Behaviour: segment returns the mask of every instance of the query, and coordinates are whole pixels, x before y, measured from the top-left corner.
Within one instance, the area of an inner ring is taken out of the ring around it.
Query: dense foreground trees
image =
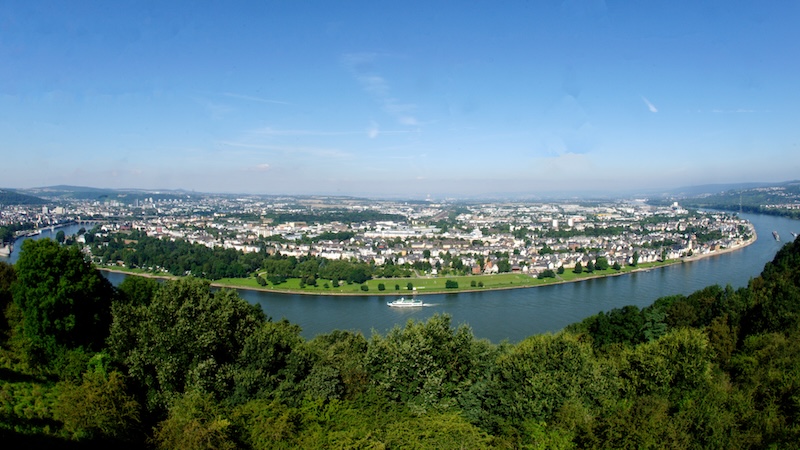
[[[793,447],[800,436],[800,243],[787,244],[745,289],[709,287],[691,294],[661,298],[645,309],[629,306],[597,314],[558,333],[532,336],[515,345],[476,340],[468,326],[453,327],[448,316],[435,316],[425,323],[412,321],[381,336],[339,331],[303,340],[299,327],[286,321],[275,321],[231,291],[210,289],[207,282],[191,278],[163,282],[131,277],[112,290],[74,248],[43,240],[24,247],[17,266],[0,265],[0,293],[7,319],[0,357],[0,432],[5,442],[57,446],[81,445],[180,448],[733,448]]]

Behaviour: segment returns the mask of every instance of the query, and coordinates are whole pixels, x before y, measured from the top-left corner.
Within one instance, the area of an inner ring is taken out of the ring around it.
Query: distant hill
[[[45,200],[35,196],[21,193],[14,190],[0,189],[0,205],[33,205],[44,204]]]
[[[193,194],[180,190],[159,190],[125,189],[96,188],[92,187],[62,185],[50,186],[27,189],[27,192],[46,198],[56,200],[86,200],[90,201],[94,200],[99,201],[113,200],[125,203],[133,203],[137,200],[144,201],[147,199],[153,199],[153,201],[184,199],[191,198]]]
[[[695,208],[703,208],[776,215],[800,219],[800,181],[795,180],[781,183],[753,183],[734,185],[738,187],[718,191],[709,187],[714,186],[720,187],[726,185],[709,185],[705,187],[700,186],[686,190],[694,194],[689,194],[665,196],[661,199],[650,201],[654,204],[663,204],[673,201],[679,201],[683,206]]]
[[[692,186],[687,186],[667,191],[667,195],[672,195],[684,197],[690,197],[710,195],[733,191],[739,191],[775,185],[772,183],[763,183],[751,182],[749,183],[738,183],[716,184],[711,184]]]

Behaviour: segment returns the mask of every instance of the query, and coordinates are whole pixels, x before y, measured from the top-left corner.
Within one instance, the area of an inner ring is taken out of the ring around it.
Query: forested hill
[[[0,189],[0,206],[5,205],[34,205],[45,204],[44,200],[38,197],[17,192],[13,190],[4,189]]]
[[[694,208],[703,208],[782,216],[796,219],[800,218],[800,181],[791,181],[778,184],[735,188],[709,194],[670,197],[666,199],[650,202],[656,204],[667,204],[675,200],[679,201],[682,206]]]
[[[660,298],[644,309],[631,306],[595,315],[556,334],[534,335],[519,343],[495,345],[475,338],[468,326],[453,327],[448,316],[435,316],[426,322],[410,322],[383,335],[366,336],[344,330],[304,340],[297,325],[272,319],[228,290],[212,291],[206,282],[190,278],[160,284],[148,278],[128,277],[116,291],[83,257],[77,247],[63,247],[50,240],[27,240],[15,267],[0,263],[0,300],[6,312],[0,362],[0,436],[4,445],[61,447],[248,448],[636,448],[795,448],[800,433],[800,241],[787,244],[744,289],[712,286],[689,295]]]

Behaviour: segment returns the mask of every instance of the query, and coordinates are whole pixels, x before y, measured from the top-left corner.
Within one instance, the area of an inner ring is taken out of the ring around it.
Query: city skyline
[[[25,188],[59,185],[296,195],[310,194],[406,197],[666,189],[715,183],[778,182],[796,179],[800,169],[797,140],[800,55],[799,5],[792,2],[750,4],[674,2],[642,5],[607,2],[411,3],[249,2],[235,4],[181,2],[100,4],[13,1],[0,10],[0,127],[0,142],[5,168],[0,187]]]

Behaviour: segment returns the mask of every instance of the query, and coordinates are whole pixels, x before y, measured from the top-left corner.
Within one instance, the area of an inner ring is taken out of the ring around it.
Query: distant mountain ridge
[[[46,203],[45,200],[36,196],[21,193],[15,190],[5,189],[0,189],[0,205],[37,205]]]
[[[780,183],[746,183],[730,189],[709,193],[705,190],[700,189],[696,190],[694,195],[674,195],[652,200],[652,204],[663,204],[676,200],[684,206],[695,208],[704,208],[774,215],[800,219],[800,181],[794,180]]]
[[[452,195],[438,195],[440,199],[449,199],[459,201],[531,201],[535,202],[552,201],[609,201],[622,198],[644,197],[664,201],[672,199],[704,198],[734,192],[737,197],[742,192],[757,189],[773,187],[789,189],[796,185],[800,186],[800,181],[792,180],[778,183],[759,182],[723,183],[685,186],[672,189],[632,189],[595,191],[523,192],[498,192],[464,196]],[[75,199],[92,200],[106,197],[120,199],[148,198],[185,198],[189,196],[206,195],[274,197],[306,198],[323,197],[353,197],[348,195],[332,195],[321,193],[317,195],[294,195],[282,193],[263,194],[226,192],[222,193],[189,191],[184,189],[107,188],[100,188],[87,186],[55,185],[28,189],[6,190],[36,197],[45,197],[59,199]],[[393,196],[380,196],[381,199],[391,198],[397,201],[401,198]],[[368,198],[368,196],[354,196],[353,198]]]

